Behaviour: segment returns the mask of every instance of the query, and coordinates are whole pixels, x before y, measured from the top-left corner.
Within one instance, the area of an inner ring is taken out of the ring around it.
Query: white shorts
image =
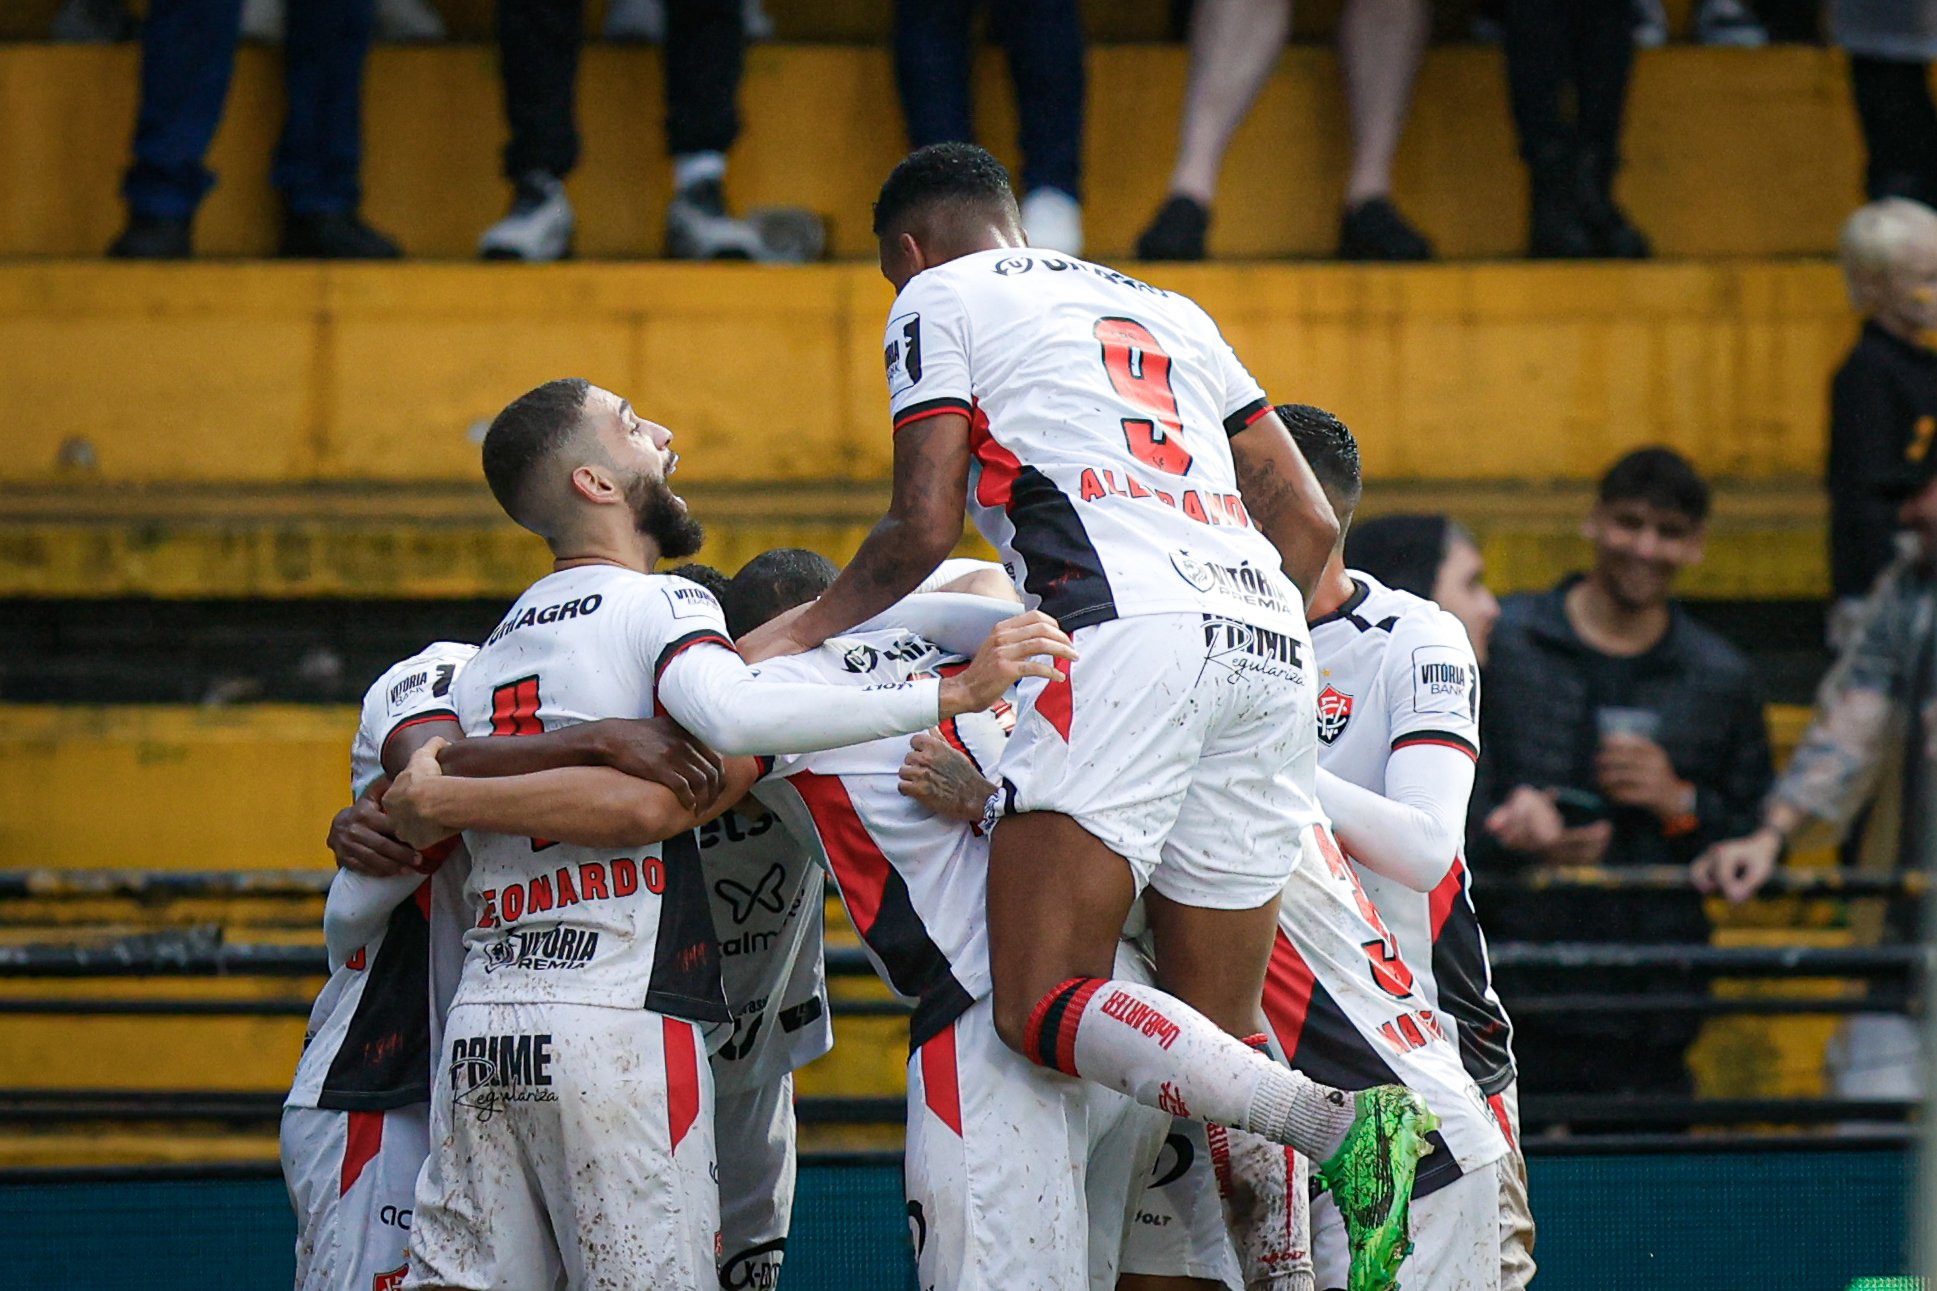
[[[655,1013],[587,1005],[457,1004],[449,1014],[432,1103],[431,1155],[417,1188],[407,1287],[448,1287],[484,1291],[548,1291],[563,1277],[571,1287],[700,1287],[716,1284],[719,1204],[715,1170],[712,1076],[697,1025]]]
[[[790,1225],[796,1178],[794,1083],[792,1072],[775,1081],[716,1097],[715,1127],[721,1236],[718,1285],[724,1288],[770,1288],[778,1285]]]
[[[1500,1160],[1474,1170],[1426,1196],[1413,1198],[1410,1209],[1410,1233],[1414,1247],[1399,1270],[1399,1283],[1408,1291],[1500,1291],[1502,1275],[1500,1206],[1501,1174],[1507,1163]],[[1343,1221],[1328,1194],[1321,1194],[1312,1203],[1313,1252],[1320,1291],[1344,1291],[1350,1260]]]
[[[1147,885],[1179,903],[1205,908],[1252,909],[1274,900],[1291,872],[1305,828],[1321,820],[1314,797],[1316,729],[1310,679],[1311,647],[1304,633],[1273,633],[1202,615],[1154,614],[1096,624],[1071,636],[1081,659],[1069,667],[1068,682],[1023,682],[1021,713],[998,768],[1014,812],[1048,811],[1067,815],[1131,864],[1139,892]]]
[[[1530,1209],[1525,1159],[1521,1143],[1517,1084],[1517,1080],[1486,1100],[1497,1116],[1509,1143],[1509,1154],[1500,1164],[1500,1213],[1502,1269],[1501,1291],[1523,1291],[1531,1282],[1537,1267],[1533,1255],[1535,1240],[1535,1223]]]
[[[984,998],[909,1058],[905,1189],[921,1287],[958,1291],[1063,1291],[1088,1286],[1094,1291],[1113,1291],[1128,1219],[1170,1125],[1169,1115],[1142,1107],[1112,1090],[1035,1066],[1005,1046],[994,1029],[990,1002]]]
[[[1158,1158],[1138,1193],[1132,1219],[1122,1245],[1121,1272],[1127,1275],[1203,1279],[1228,1287],[1240,1286],[1241,1277],[1217,1187],[1204,1124],[1180,1119],[1174,1121]]]
[[[428,1151],[428,1104],[419,1103],[404,1108],[357,1112],[309,1108],[285,1108],[281,1117],[280,1148],[283,1173],[297,1221],[296,1291],[394,1291],[402,1283],[411,1228],[414,1187]]]

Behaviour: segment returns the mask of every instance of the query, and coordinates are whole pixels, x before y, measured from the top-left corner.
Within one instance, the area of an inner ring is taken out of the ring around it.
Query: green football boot
[[[1330,1192],[1345,1225],[1351,1259],[1347,1291],[1394,1291],[1401,1262],[1413,1250],[1409,1235],[1409,1209],[1418,1161],[1434,1149],[1426,1138],[1440,1123],[1418,1094],[1402,1086],[1386,1085],[1360,1091],[1355,1095],[1356,1117],[1338,1151],[1317,1169],[1316,1181]]]

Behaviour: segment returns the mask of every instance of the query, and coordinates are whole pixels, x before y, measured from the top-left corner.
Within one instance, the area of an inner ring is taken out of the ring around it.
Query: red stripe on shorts
[[[664,1056],[667,1081],[667,1103],[671,1147],[675,1152],[698,1117],[701,1099],[694,1029],[690,1023],[668,1017],[662,1019]]]
[[[381,1147],[384,1116],[383,1111],[352,1111],[347,1113],[346,1143],[342,1162],[339,1196],[346,1195],[358,1179],[368,1163],[376,1157]]]
[[[923,1044],[919,1052],[924,1101],[932,1113],[960,1138],[963,1134],[956,1050],[956,1026],[952,1023]]]
[[[1294,1060],[1306,1021],[1315,980],[1313,971],[1281,929],[1276,935],[1268,967],[1262,1002],[1267,1021],[1288,1061]]]
[[[1497,1122],[1511,1150],[1518,1152],[1519,1146],[1516,1140],[1510,1118],[1507,1112],[1503,1094],[1495,1094],[1487,1098],[1487,1104],[1493,1112]]]
[[[1069,740],[1073,714],[1073,682],[1070,676],[1070,660],[1058,658],[1053,661],[1057,671],[1062,674],[1062,680],[1048,682],[1036,697],[1035,710],[1049,722],[1067,744]]]
[[[1456,857],[1446,876],[1432,891],[1429,898],[1431,940],[1436,942],[1462,891],[1464,868],[1462,860]]]

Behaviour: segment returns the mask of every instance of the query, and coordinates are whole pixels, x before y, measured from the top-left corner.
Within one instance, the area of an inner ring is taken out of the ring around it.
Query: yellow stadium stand
[[[1679,47],[1643,54],[1636,68],[1620,193],[1664,257],[1827,255],[1840,222],[1861,197],[1861,151],[1841,56],[1805,46],[1749,51]],[[878,45],[764,45],[751,51],[742,99],[746,128],[733,156],[728,195],[739,205],[804,205],[830,216],[832,254],[841,259],[872,255],[868,208],[882,178],[905,149],[887,49]],[[507,198],[499,172],[503,114],[493,52],[486,45],[380,48],[371,58],[366,94],[366,205],[373,220],[419,257],[468,259]],[[123,219],[116,183],[129,154],[138,52],[133,46],[0,46],[0,116],[9,126],[0,157],[0,256],[99,255]],[[1349,137],[1336,64],[1328,48],[1292,47],[1235,139],[1226,165],[1211,250],[1230,259],[1331,254]],[[1524,246],[1524,179],[1508,120],[1500,53],[1485,46],[1448,46],[1427,57],[1396,171],[1396,195],[1449,257],[1516,255]],[[658,255],[668,181],[661,130],[659,51],[640,47],[592,46],[584,59],[579,98],[584,160],[570,187],[580,218],[578,254],[599,259]],[[1086,154],[1089,254],[1121,258],[1164,194],[1188,63],[1182,46],[1142,44],[1098,47],[1090,53]],[[213,256],[264,255],[274,248],[277,209],[266,179],[281,108],[275,51],[245,49],[210,161],[222,178],[198,219],[198,248]],[[1000,54],[988,52],[977,69],[978,135],[1013,162],[1015,118]]]

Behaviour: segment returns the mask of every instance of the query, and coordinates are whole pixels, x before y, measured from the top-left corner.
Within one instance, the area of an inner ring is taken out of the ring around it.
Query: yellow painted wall
[[[576,373],[617,389],[677,434],[685,484],[886,478],[891,455],[878,338],[891,293],[872,269],[570,264],[546,267],[237,265],[12,264],[0,270],[0,416],[7,428],[0,483],[61,490],[102,483],[476,482],[478,433],[505,401],[542,380]],[[1591,478],[1623,449],[1657,441],[1682,449],[1706,472],[1746,481],[1815,475],[1820,469],[1828,377],[1855,333],[1835,269],[1823,263],[1714,261],[1626,266],[1484,265],[1389,269],[1330,265],[1218,265],[1156,269],[1150,279],[1201,300],[1273,396],[1331,407],[1357,430],[1371,480],[1526,481]],[[62,446],[85,440],[96,469],[63,468]]]
[[[1641,54],[1634,78],[1621,194],[1664,256],[1828,254],[1843,215],[1860,200],[1862,155],[1840,56],[1798,45],[1751,52],[1681,47]],[[127,158],[135,104],[135,47],[0,46],[0,255],[98,255],[123,219],[116,185]],[[830,217],[835,256],[870,256],[869,202],[905,146],[887,50],[882,46],[774,45],[751,51],[742,98],[746,130],[734,153],[728,193],[740,205],[804,204]],[[371,217],[419,257],[471,258],[479,232],[504,210],[502,108],[493,52],[485,45],[379,48],[371,59],[366,95],[366,201]],[[1349,137],[1335,61],[1327,48],[1292,47],[1233,142],[1210,244],[1225,257],[1326,256],[1333,250]],[[1451,257],[1514,255],[1524,246],[1524,179],[1507,115],[1501,57],[1496,49],[1455,45],[1428,56],[1395,172],[1396,196]],[[658,50],[593,45],[584,60],[579,97],[584,159],[570,186],[580,216],[579,254],[599,258],[657,255],[667,191]],[[1122,258],[1165,192],[1188,57],[1179,45],[1118,45],[1091,51],[1085,142],[1091,255]],[[210,162],[223,179],[199,219],[198,243],[205,255],[259,255],[274,249],[277,207],[267,185],[270,152],[282,115],[275,51],[245,49]],[[1015,114],[1001,56],[987,51],[978,66],[978,136],[1014,164]]]

